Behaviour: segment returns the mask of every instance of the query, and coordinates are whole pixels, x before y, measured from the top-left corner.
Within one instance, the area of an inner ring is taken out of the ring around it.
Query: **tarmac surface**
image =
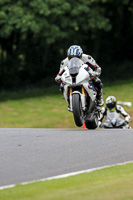
[[[112,165],[129,161],[133,161],[133,130],[115,129],[111,130],[103,129],[90,130],[86,129],[60,129],[16,128],[0,128],[0,186],[14,184],[46,178],[54,176],[93,168],[100,167],[107,165]]]

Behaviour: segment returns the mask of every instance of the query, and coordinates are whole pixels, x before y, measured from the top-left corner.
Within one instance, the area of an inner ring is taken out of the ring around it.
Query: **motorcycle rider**
[[[88,65],[88,67],[86,69],[91,76],[91,79],[94,86],[97,91],[97,98],[98,106],[100,107],[104,105],[104,102],[102,94],[102,89],[103,85],[99,77],[101,73],[101,69],[96,62],[90,55],[84,54],[82,48],[80,46],[76,45],[73,45],[69,47],[67,54],[67,58],[66,58],[61,62],[60,67],[59,73],[57,75],[55,79],[58,83],[61,83],[61,76],[62,75],[64,71],[64,67],[67,66],[68,66],[69,61],[71,58],[76,57],[80,58],[84,63]],[[63,93],[63,85],[61,84],[60,87],[60,88]]]
[[[113,96],[108,96],[105,102],[106,104],[106,106],[101,108],[101,114],[99,119],[99,123],[98,125],[101,129],[103,126],[102,121],[104,118],[105,116],[105,121],[111,118],[109,118],[111,112],[118,113],[120,117],[121,114],[125,119],[125,123],[123,124],[127,126],[127,128],[131,128],[130,127],[128,124],[130,121],[130,116],[124,109],[121,105],[117,105],[117,101],[115,97]]]

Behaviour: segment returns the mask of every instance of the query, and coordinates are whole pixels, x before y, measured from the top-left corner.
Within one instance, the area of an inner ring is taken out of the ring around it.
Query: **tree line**
[[[130,0],[79,0],[29,0],[0,0],[0,88],[2,89],[19,88],[30,85],[41,85],[46,86],[50,84],[54,84],[54,78],[58,72],[61,60],[65,58],[67,54],[67,49],[74,44],[80,45],[85,53],[92,56],[102,68],[102,79],[110,81],[120,79],[132,78],[133,66],[133,58],[132,54],[133,50],[132,38],[133,34],[133,2]]]

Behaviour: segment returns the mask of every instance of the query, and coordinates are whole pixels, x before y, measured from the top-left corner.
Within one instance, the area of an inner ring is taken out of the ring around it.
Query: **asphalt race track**
[[[31,129],[15,128],[1,128],[0,131],[0,186],[2,186],[36,180],[72,172],[98,167],[131,161],[133,160],[133,129],[128,130],[116,129],[111,130],[99,129],[94,130],[80,129]]]

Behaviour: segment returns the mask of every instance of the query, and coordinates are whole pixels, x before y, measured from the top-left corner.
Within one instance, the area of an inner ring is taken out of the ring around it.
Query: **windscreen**
[[[78,74],[79,73],[79,69],[82,65],[82,61],[78,58],[75,57],[75,58],[70,59],[68,66],[70,75],[72,75],[73,76]]]

